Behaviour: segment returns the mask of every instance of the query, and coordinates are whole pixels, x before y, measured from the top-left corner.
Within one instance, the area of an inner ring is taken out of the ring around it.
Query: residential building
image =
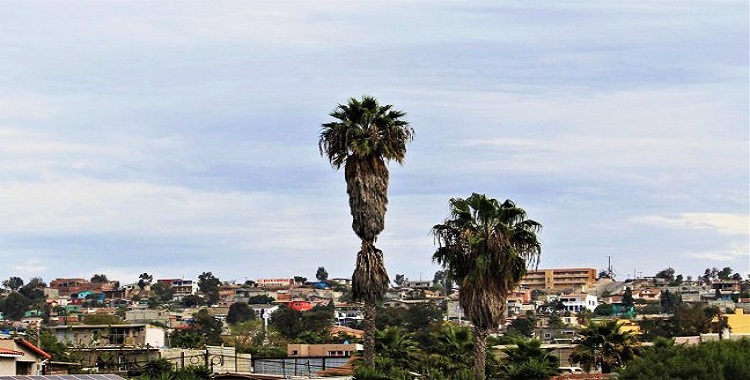
[[[255,282],[258,287],[275,289],[276,288],[284,288],[291,287],[294,283],[294,278],[271,278],[269,279],[256,279]]]
[[[30,342],[24,339],[5,337],[0,337],[0,376],[18,376],[23,375],[28,376],[41,375],[44,361],[49,360],[51,356]]]
[[[573,313],[577,313],[585,309],[593,312],[598,305],[598,301],[597,296],[590,294],[571,294],[561,295],[559,299],[565,307],[564,311],[567,311]]]
[[[421,280],[415,281],[405,280],[402,286],[404,288],[408,288],[420,290],[427,290],[432,286],[432,282],[430,281],[423,281]]]
[[[354,353],[362,351],[363,348],[361,344],[287,344],[287,355],[290,357],[350,357]]]
[[[560,268],[556,269],[552,269],[530,270],[521,280],[519,284],[519,289],[538,290],[545,290],[572,291],[585,292],[592,288],[596,281],[597,271],[592,268]]]
[[[180,301],[185,297],[189,295],[193,295],[197,292],[198,288],[197,284],[194,280],[176,279],[158,279],[156,283],[162,283],[162,284],[170,286],[174,292],[173,299],[176,301]]]
[[[733,334],[750,334],[750,314],[745,314],[743,309],[739,308],[734,310],[734,314],[727,314],[727,322]]]
[[[136,324],[149,324],[154,322],[158,322],[168,326],[170,322],[170,311],[163,309],[133,309],[125,311],[125,321]]]
[[[159,348],[165,345],[165,333],[164,329],[158,327],[145,324],[123,324],[121,325],[81,325],[51,326],[50,329],[56,335],[57,340],[73,347],[99,348],[116,346],[117,347],[154,347]]]

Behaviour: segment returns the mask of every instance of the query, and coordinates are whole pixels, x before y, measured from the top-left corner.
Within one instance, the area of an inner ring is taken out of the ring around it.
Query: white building
[[[559,299],[565,307],[565,311],[576,313],[582,311],[583,309],[587,309],[593,312],[598,305],[598,299],[595,295],[587,294],[569,294],[565,295],[561,295]]]

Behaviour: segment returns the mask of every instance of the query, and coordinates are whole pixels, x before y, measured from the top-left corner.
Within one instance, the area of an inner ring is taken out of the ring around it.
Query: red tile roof
[[[2,348],[0,348],[0,355],[8,355],[23,356],[24,354],[23,352]]]
[[[32,343],[27,340],[23,339],[16,339],[16,342],[20,345],[42,357],[49,359],[51,358],[51,355],[47,353]]]

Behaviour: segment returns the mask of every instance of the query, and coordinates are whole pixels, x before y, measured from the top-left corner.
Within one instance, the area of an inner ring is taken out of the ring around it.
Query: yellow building
[[[734,314],[727,314],[727,321],[733,335],[734,334],[750,334],[750,314],[744,314],[743,309],[739,308],[735,310]]]
[[[530,270],[522,279],[519,284],[520,289],[539,290],[571,290],[584,292],[591,288],[596,281],[597,271],[592,268],[560,268],[558,269],[550,269]]]

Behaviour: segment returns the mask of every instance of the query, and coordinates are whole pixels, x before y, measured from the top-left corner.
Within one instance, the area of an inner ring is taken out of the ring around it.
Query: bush
[[[750,340],[744,339],[737,341],[722,341],[706,342],[695,346],[675,345],[672,340],[658,339],[653,347],[646,349],[640,357],[630,362],[620,373],[620,380],[644,380],[651,379],[672,380],[691,380],[708,379],[719,380],[750,379],[750,362],[746,359],[750,357]]]

